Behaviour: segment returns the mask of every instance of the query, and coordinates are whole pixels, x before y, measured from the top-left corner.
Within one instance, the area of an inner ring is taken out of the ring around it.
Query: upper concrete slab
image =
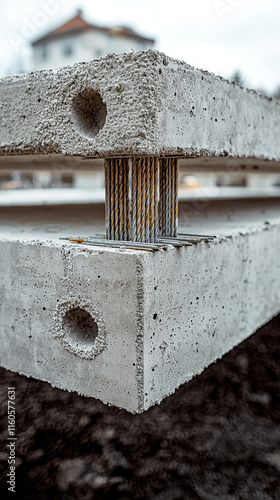
[[[214,156],[224,155],[280,160],[280,103],[251,91],[240,87],[212,74],[194,68],[183,62],[172,59],[154,50],[114,55],[56,70],[41,71],[14,77],[6,77],[0,81],[0,106],[1,112],[0,155],[55,154],[100,157],[111,155],[168,155],[191,156],[199,155]]]

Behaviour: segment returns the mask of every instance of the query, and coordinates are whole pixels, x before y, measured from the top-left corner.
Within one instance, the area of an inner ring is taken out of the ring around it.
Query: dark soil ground
[[[58,390],[45,383],[26,378],[1,369],[1,460],[1,500],[9,497],[7,490],[7,386],[16,386],[17,420],[16,424],[17,444],[16,493],[9,496],[20,499],[46,499],[79,500],[96,499],[179,500],[183,499],[206,500],[280,500],[280,315],[201,375],[183,386],[161,404],[140,415],[132,415],[124,411],[105,406],[101,402]]]

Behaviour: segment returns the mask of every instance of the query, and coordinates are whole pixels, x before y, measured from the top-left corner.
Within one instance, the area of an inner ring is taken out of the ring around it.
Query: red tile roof
[[[50,37],[56,34],[74,30],[78,29],[82,29],[87,27],[91,27],[91,25],[84,20],[79,13],[76,16],[58,28],[50,32],[47,36]]]
[[[102,31],[108,33],[112,36],[136,39],[140,41],[144,41],[154,43],[153,39],[146,38],[139,35],[131,29],[127,27],[110,27],[112,28],[101,27],[91,24],[87,23],[82,17],[80,11],[79,11],[76,16],[71,19],[56,29],[47,34],[39,39],[33,42],[33,45],[37,45],[41,42],[49,40],[48,39],[62,36],[67,33],[74,33],[80,32],[91,29]]]

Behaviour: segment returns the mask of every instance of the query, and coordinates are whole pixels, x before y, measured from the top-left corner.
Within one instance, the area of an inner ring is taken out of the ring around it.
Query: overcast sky
[[[90,0],[13,0],[0,0],[1,15],[0,20],[0,76],[3,76],[19,57],[30,58],[31,54],[29,41],[38,37],[71,18],[76,12],[77,8],[83,9],[85,19],[90,22],[106,26],[115,25],[124,25],[132,27],[139,33],[156,39],[155,48],[169,55],[186,61],[191,65],[208,70],[228,78],[237,68],[241,71],[249,87],[265,90],[271,94],[280,83],[280,0],[104,0],[97,2]]]

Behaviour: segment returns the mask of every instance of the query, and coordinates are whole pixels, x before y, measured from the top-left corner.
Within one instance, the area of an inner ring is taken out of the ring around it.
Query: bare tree
[[[7,68],[6,71],[6,76],[10,76],[18,74],[22,74],[26,73],[30,70],[29,66],[30,66],[29,62],[23,56],[19,54],[18,53]]]
[[[273,94],[273,98],[274,96],[275,98],[280,100],[280,85],[278,85],[278,86]]]
[[[238,69],[234,71],[230,79],[233,82],[238,84],[242,86],[245,86],[246,84],[246,82],[241,71]]]

